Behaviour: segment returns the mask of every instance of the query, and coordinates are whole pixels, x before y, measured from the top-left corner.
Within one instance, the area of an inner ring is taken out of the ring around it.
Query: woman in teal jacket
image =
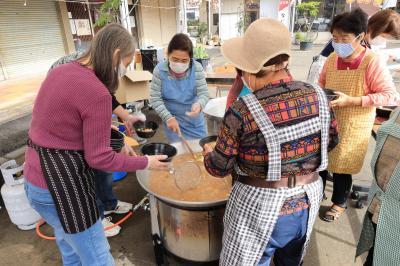
[[[169,43],[168,50],[168,61],[160,63],[154,69],[150,95],[150,103],[155,110],[162,119],[164,123],[164,130],[169,142],[174,142],[179,141],[179,135],[183,135],[187,139],[200,139],[208,135],[202,110],[209,99],[207,86],[203,69],[200,63],[196,62],[193,58],[193,46],[191,41],[186,34],[176,34]]]

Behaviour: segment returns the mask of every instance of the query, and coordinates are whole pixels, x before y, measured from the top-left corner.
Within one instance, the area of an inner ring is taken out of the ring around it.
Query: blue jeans
[[[96,188],[96,199],[99,210],[102,218],[104,218],[104,211],[108,211],[113,210],[116,208],[118,202],[117,198],[113,192],[113,188],[112,186],[113,182],[112,173],[110,173],[98,170],[94,170],[95,175],[94,176],[94,181]]]
[[[56,241],[62,257],[63,265],[68,266],[114,266],[114,260],[110,252],[110,247],[104,233],[101,221],[99,220],[88,229],[80,233],[70,234],[65,233],[58,216],[54,202],[48,190],[37,187],[25,181],[25,190],[29,201],[31,205],[54,230]]]
[[[308,220],[309,208],[301,211],[279,217],[277,221],[268,244],[259,263],[260,266],[269,266],[272,256],[274,256],[274,264],[277,266],[296,266],[300,265],[303,250],[303,246],[306,240],[306,236]]]

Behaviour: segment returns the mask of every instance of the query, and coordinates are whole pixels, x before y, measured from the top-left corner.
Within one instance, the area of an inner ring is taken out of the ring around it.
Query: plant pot
[[[299,39],[295,39],[294,42],[295,45],[299,45],[300,44],[300,40]]]
[[[204,70],[206,70],[209,63],[210,58],[201,58],[203,59],[199,58],[194,59],[201,64],[202,64]]]
[[[300,41],[300,50],[303,51],[311,50],[313,47],[313,42],[311,41]]]

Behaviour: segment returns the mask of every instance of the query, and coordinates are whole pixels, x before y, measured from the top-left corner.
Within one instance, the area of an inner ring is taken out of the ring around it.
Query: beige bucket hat
[[[287,27],[276,19],[262,18],[253,22],[246,31],[243,37],[241,37],[230,39],[224,42],[221,48],[221,51],[224,57],[239,69],[251,73],[258,73],[266,62],[280,54],[286,54],[290,57],[291,36]]]

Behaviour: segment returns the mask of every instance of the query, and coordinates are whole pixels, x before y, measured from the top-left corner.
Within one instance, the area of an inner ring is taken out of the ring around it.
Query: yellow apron
[[[339,143],[329,154],[329,158],[328,171],[333,173],[350,174],[355,174],[359,172],[363,164],[372,130],[376,113],[374,107],[349,106],[336,108],[335,112],[338,125],[339,135]],[[364,86],[365,74],[368,65],[375,55],[367,51],[365,56],[357,69],[338,70],[336,66],[338,56],[334,53],[327,59],[326,86],[324,87],[344,93],[350,96],[365,96]]]

